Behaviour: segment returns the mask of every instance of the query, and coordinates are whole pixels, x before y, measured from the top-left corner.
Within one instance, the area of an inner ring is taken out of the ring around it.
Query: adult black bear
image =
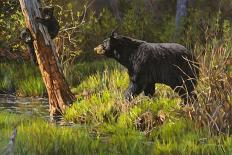
[[[33,38],[31,34],[29,29],[28,28],[24,28],[21,32],[20,35],[20,39],[27,45],[30,56],[31,61],[35,64],[37,64],[37,58],[36,60],[35,50],[33,44]]]
[[[155,91],[155,83],[162,83],[167,85],[171,87],[183,99],[185,104],[191,100],[196,99],[196,95],[193,92],[196,85],[199,74],[199,69],[194,56],[183,46],[179,44],[173,43],[147,43],[147,42],[119,35],[117,35],[113,32],[109,38],[103,41],[103,43],[97,46],[94,50],[97,54],[105,55],[107,57],[116,59],[117,61],[128,69],[129,76],[130,80],[130,84],[126,94],[126,99],[130,100],[137,95],[144,91],[145,95],[150,96],[154,95]]]
[[[35,18],[37,22],[38,22],[46,26],[48,30],[49,36],[50,34],[51,39],[53,39],[58,35],[59,29],[60,29],[59,24],[57,20],[53,14],[54,10],[54,8],[49,6],[44,6],[46,7],[40,8],[42,18],[38,17]]]

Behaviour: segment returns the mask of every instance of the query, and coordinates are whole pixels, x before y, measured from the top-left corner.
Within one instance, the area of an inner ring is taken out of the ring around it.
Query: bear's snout
[[[102,55],[106,52],[105,51],[103,47],[103,45],[98,45],[98,46],[94,48],[94,52],[95,52],[100,55]]]

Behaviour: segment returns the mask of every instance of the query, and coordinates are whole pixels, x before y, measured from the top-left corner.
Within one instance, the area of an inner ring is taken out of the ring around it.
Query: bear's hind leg
[[[183,100],[184,101],[184,105],[191,104],[193,104],[196,100],[197,102],[197,95],[192,91],[194,90],[186,90],[186,88],[176,88],[175,91],[175,93],[176,91]]]
[[[188,104],[192,104],[196,101],[198,100],[197,97],[196,93],[194,91],[196,84],[197,83],[191,80],[186,80],[185,84],[186,86],[185,87],[185,91],[187,91],[188,92],[185,100],[185,104],[188,103]]]
[[[191,103],[195,103],[193,102],[198,101],[198,98],[196,93],[194,92],[190,92],[189,99]]]
[[[144,90],[145,97],[146,96],[153,97],[155,93],[155,87],[153,83],[149,83],[151,84],[148,84]]]
[[[184,104],[185,106],[188,102],[188,91],[182,86],[180,86],[176,85],[178,86],[171,86],[172,89],[177,93],[178,93],[178,94],[184,102]]]

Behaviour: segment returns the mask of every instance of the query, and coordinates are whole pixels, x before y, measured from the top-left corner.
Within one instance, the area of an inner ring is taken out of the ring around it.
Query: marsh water
[[[49,119],[49,107],[48,100],[47,98],[35,97],[18,97],[11,95],[0,94],[0,111],[6,111],[11,113],[24,114],[31,116],[41,117],[47,119]]]

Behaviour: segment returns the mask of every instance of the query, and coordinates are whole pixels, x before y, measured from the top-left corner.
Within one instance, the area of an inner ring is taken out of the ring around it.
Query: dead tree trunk
[[[181,33],[182,29],[183,29],[184,21],[184,20],[187,15],[187,8],[188,0],[177,0],[176,13],[176,34],[175,38],[178,38]]]
[[[33,37],[35,39],[33,43],[36,51],[36,55],[40,71],[41,71],[42,77],[46,87],[48,95],[50,108],[50,115],[53,120],[54,115],[58,115],[63,114],[67,106],[71,104],[75,100],[75,96],[72,94],[66,81],[60,65],[59,64],[57,55],[54,44],[49,35],[46,27],[36,22],[35,19],[36,16],[41,17],[41,14],[39,10],[40,5],[37,0],[19,0],[23,14],[25,18],[26,27],[30,30]]]

